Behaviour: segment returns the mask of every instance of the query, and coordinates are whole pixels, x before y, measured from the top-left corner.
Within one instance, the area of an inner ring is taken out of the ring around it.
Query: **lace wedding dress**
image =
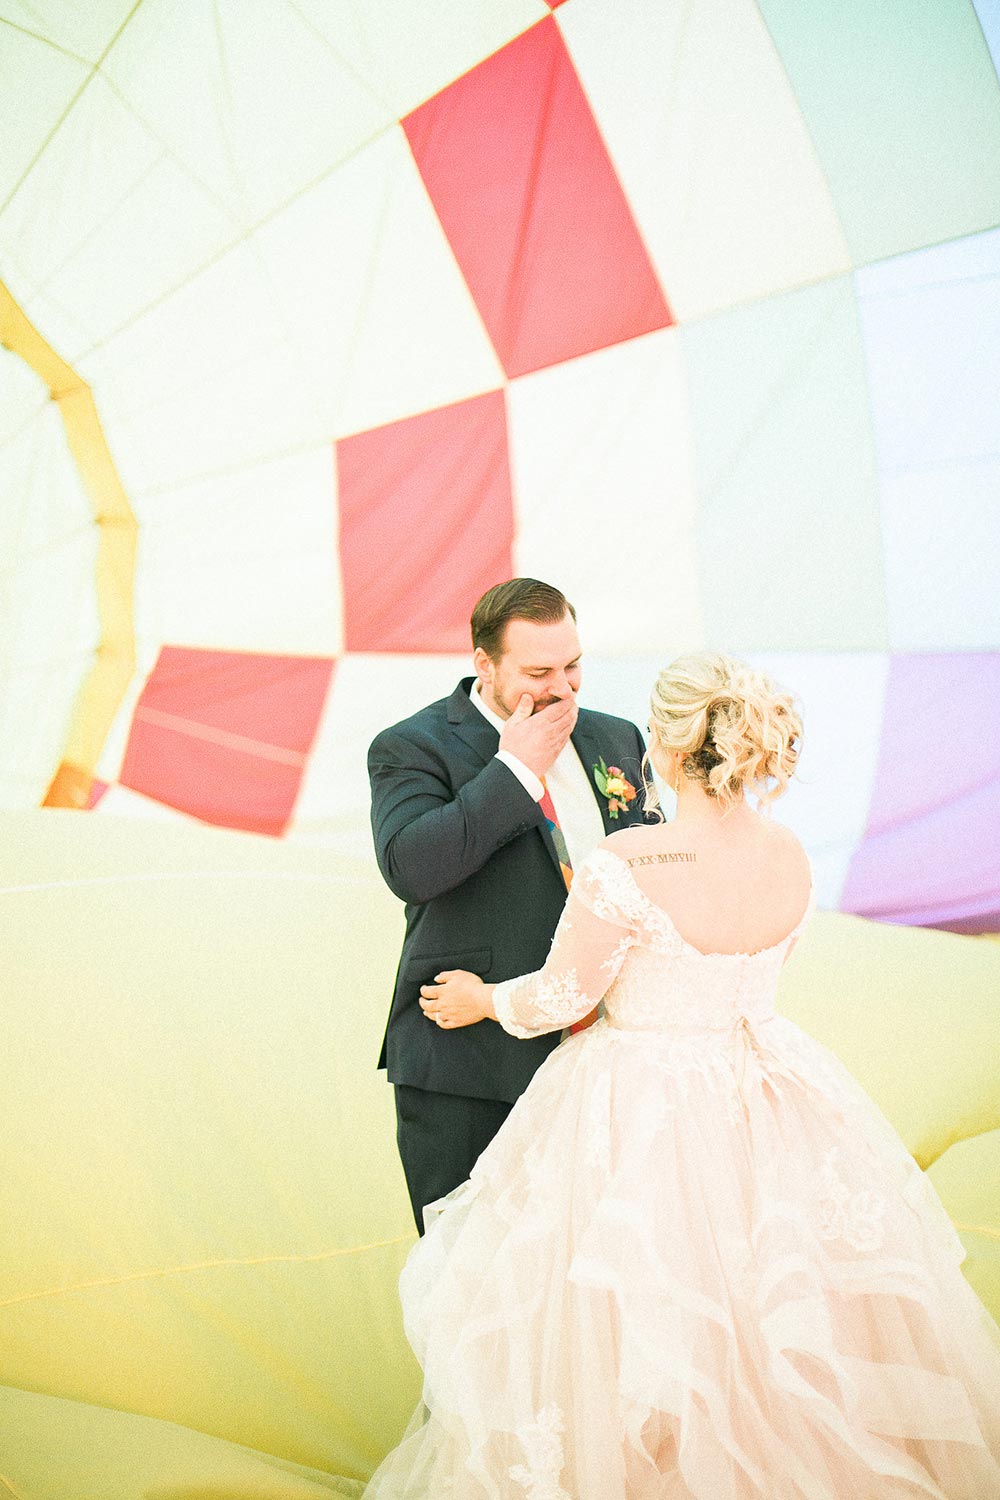
[[[882,1113],[831,1053],[774,1010],[783,957],[815,907],[815,885],[800,923],[780,943],[754,953],[704,953],[685,941],[610,846],[601,846],[579,867],[544,969],[497,986],[494,1005],[504,1028],[520,1038],[564,1028],[604,998],[606,1015],[550,1053],[466,1181],[427,1210],[428,1232],[412,1249],[399,1280],[406,1332],[425,1373],[423,1396],[402,1440],[374,1474],[363,1500],[972,1500],[1000,1497],[1000,1333],[958,1269],[964,1251],[937,1197]]]

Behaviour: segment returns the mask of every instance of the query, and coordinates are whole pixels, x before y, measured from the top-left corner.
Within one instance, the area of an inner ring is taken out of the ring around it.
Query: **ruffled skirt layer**
[[[985,1500],[1000,1496],[1000,1332],[960,1273],[962,1248],[938,1199],[879,1110],[830,1053],[789,1022],[774,1017],[750,1035],[640,1033],[615,1029],[605,1018],[552,1052],[467,1181],[432,1208],[428,1231],[410,1253],[400,1281],[405,1327],[425,1374],[423,1398],[401,1442],[374,1475],[364,1500],[852,1500]]]

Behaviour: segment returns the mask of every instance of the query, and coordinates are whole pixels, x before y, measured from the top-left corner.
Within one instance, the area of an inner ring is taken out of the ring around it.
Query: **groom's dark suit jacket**
[[[379,1067],[387,1067],[389,1081],[430,1091],[514,1102],[560,1037],[559,1031],[532,1039],[515,1039],[492,1020],[453,1030],[441,1030],[419,1008],[419,988],[441,970],[462,968],[495,983],[542,967],[567,895],[558,860],[541,808],[507,766],[495,758],[499,735],[468,696],[473,678],[463,679],[453,693],[376,736],[368,753],[376,859],[387,884],[406,904],[406,933]],[[643,742],[634,723],[581,708],[572,740],[589,778],[607,833],[641,820],[641,791],[627,812],[613,820],[593,781],[592,769],[603,757],[640,789]]]

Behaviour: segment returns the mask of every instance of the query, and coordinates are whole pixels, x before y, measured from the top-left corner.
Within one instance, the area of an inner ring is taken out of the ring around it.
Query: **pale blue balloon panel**
[[[1000,4],[995,0],[972,0],[987,45],[992,56],[995,67],[1000,71]]]
[[[996,225],[1000,220],[1000,87],[976,11],[954,0],[895,0],[873,5],[870,0],[758,0],[760,8],[794,88],[832,192],[855,266]]]
[[[1000,231],[996,230],[887,261],[856,273],[862,329],[869,371],[880,480],[890,632],[893,647],[906,650],[960,649],[996,645],[1000,636],[1000,445],[997,426],[997,393],[1000,388]]]
[[[852,278],[847,276],[743,306],[682,329],[699,500],[698,543],[706,638],[735,650],[882,650],[888,644],[870,404]]]

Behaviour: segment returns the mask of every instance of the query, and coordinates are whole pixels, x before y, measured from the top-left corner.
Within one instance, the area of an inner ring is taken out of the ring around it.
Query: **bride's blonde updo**
[[[787,790],[800,751],[791,741],[801,741],[802,725],[791,696],[766,676],[722,651],[706,651],[680,656],[661,672],[652,691],[650,710],[650,749],[684,753],[680,773],[700,784],[708,795],[718,799],[726,812],[743,801],[745,788],[754,791],[761,811],[770,814],[771,804]],[[659,809],[659,799],[644,764],[647,810]]]

